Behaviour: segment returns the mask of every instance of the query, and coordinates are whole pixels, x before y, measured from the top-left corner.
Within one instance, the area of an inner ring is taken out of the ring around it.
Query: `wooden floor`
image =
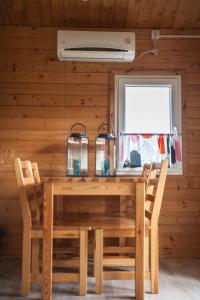
[[[161,259],[160,266],[160,291],[159,295],[151,295],[150,292],[149,283],[146,284],[146,289],[145,300],[200,300],[200,259],[175,259],[167,258],[165,259]],[[119,299],[133,299],[134,292],[134,288],[131,281],[108,281],[104,282],[104,295],[94,295],[94,282],[93,278],[89,278],[88,283],[88,293],[87,297],[78,297],[78,284],[55,284],[53,290],[53,300],[90,299]],[[20,260],[13,258],[0,258],[0,299],[3,300],[13,299],[17,300],[22,299],[41,299],[40,289],[39,285],[34,284],[32,287],[30,296],[27,298],[20,297]]]

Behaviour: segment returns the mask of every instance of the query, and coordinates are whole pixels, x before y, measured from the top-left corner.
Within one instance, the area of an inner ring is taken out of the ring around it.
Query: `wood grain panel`
[[[28,106],[47,107],[45,106],[52,107],[56,107],[54,106],[61,107],[72,107],[70,106],[76,107],[76,106],[80,107],[84,106],[89,107],[97,107],[95,106],[102,107],[108,107],[109,101],[108,95],[74,95],[70,96],[66,95],[25,95],[21,94],[11,95],[7,94],[5,95],[1,95],[0,107],[1,106]]]
[[[0,118],[0,128],[9,129],[17,128],[18,129],[24,129],[24,128],[32,130],[37,129],[64,129],[62,128],[69,129],[72,125],[73,123],[77,122],[77,118],[73,119],[65,119],[64,121],[62,117],[62,119],[50,118],[44,118],[7,118],[7,123],[5,119],[6,118]],[[79,122],[85,123],[88,129],[89,128],[93,129],[97,129],[99,125],[100,124],[106,121],[106,118],[101,119],[97,119],[93,118],[95,119],[79,119]]]
[[[99,107],[98,110],[94,107],[90,107],[89,112],[87,107],[64,107],[66,108],[58,107],[40,107],[40,109],[37,108],[39,107],[21,106],[14,107],[8,106],[1,106],[0,114],[0,118],[46,118],[46,117],[50,118],[54,118],[56,119],[65,117],[68,119],[73,119],[77,118],[84,119],[90,119],[97,118],[95,119],[101,118],[99,119],[107,118],[108,116],[108,108],[106,107]]]
[[[35,37],[29,38],[23,38],[17,37],[19,38],[13,37],[9,39],[5,38],[2,38],[0,46],[1,49],[9,48],[20,49],[18,48],[31,49],[37,48],[46,49],[56,49],[56,39],[52,38],[46,38],[45,43],[44,43],[42,38]]]
[[[140,28],[174,28],[178,29],[189,28],[200,28],[199,15],[200,17],[200,4],[199,0],[169,0],[167,1],[159,0],[90,0],[86,1],[80,0],[32,0],[5,0],[0,2],[0,24],[13,26],[18,25],[27,26],[56,26],[75,27],[79,28],[83,27],[88,28],[96,27],[125,28],[135,28],[136,26]]]
[[[200,184],[200,66],[199,50],[200,46],[199,40],[160,40],[158,44],[161,53],[157,56],[146,55],[130,64],[111,63],[59,62],[56,57],[56,36],[57,28],[32,27],[13,27],[1,26],[0,31],[1,40],[0,53],[0,203],[0,227],[4,227],[6,231],[1,247],[1,254],[14,255],[21,255],[21,249],[22,219],[17,194],[13,165],[13,160],[17,155],[24,159],[30,159],[38,162],[40,170],[42,176],[65,176],[66,166],[65,147],[65,140],[72,124],[78,121],[86,124],[91,143],[90,150],[90,174],[94,175],[94,142],[99,124],[109,120],[109,104],[110,72],[129,74],[134,71],[141,75],[147,72],[151,74],[168,74],[172,72],[185,74],[184,86],[185,94],[183,105],[184,113],[183,117],[184,163],[184,176],[168,176],[160,220],[160,253],[164,256],[188,257],[200,255],[200,246],[198,240],[200,232],[200,204],[199,200]],[[103,26],[102,19],[107,20],[109,26],[131,27],[131,24],[147,25],[160,23],[164,26],[178,26],[178,22],[183,25],[190,17],[177,21],[174,25],[175,16],[174,11],[178,5],[179,1],[168,1],[164,10],[162,2],[155,10],[149,6],[151,13],[149,17],[143,1],[106,1],[95,0],[90,2],[90,7],[96,11],[97,17],[91,15],[91,10],[88,11],[88,19],[83,20],[83,15],[75,14],[73,6],[76,1],[52,1],[38,2],[42,11],[48,2],[56,9],[47,18],[42,14],[40,18],[31,10],[25,19],[23,15],[29,1],[24,1],[24,10],[21,6],[21,2],[14,1],[13,6],[9,4],[6,10],[0,2],[2,22],[18,24],[21,17],[27,22],[36,24],[52,22],[52,26],[62,26],[70,23],[76,26],[89,26],[94,25]],[[83,199],[75,197],[66,205],[63,210],[75,212],[94,211],[94,213],[119,211],[119,199],[112,197],[108,199],[91,199],[87,197]],[[150,30],[137,29],[137,55],[142,51],[151,48]],[[162,34],[179,33],[200,34],[195,30],[175,31],[165,30]],[[134,208],[133,199],[127,199],[127,210],[131,212]],[[31,1],[31,7],[36,10],[36,2]],[[62,9],[62,19],[58,18]],[[133,8],[137,9],[131,14]],[[4,20],[7,15],[9,20]],[[118,14],[122,9],[122,15]]]
[[[89,15],[90,13],[89,17],[90,27],[97,28],[101,27],[101,0],[91,0],[90,3],[90,10]]]
[[[59,0],[55,1],[54,0],[50,0],[51,9],[52,17],[52,22],[53,26],[56,26],[57,23],[57,26],[63,26],[65,25],[65,21],[64,6],[64,2],[63,0]]]

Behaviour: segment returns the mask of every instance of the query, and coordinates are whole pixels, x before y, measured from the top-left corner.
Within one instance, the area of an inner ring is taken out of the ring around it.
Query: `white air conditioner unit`
[[[57,37],[57,51],[58,59],[62,61],[71,61],[106,62],[131,62],[135,57],[135,34],[132,32],[113,32],[91,31],[69,31],[59,30]]]

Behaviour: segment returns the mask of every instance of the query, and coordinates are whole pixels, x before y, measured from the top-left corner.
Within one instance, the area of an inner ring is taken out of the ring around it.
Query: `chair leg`
[[[150,266],[150,258],[149,254],[150,256],[149,249],[150,246],[149,241],[149,236],[145,236],[145,272],[149,272]]]
[[[87,293],[87,276],[88,270],[87,272],[88,260],[88,232],[85,230],[80,230],[80,294],[81,296],[85,296]]]
[[[29,228],[25,227],[23,231],[23,239],[22,266],[22,279],[21,292],[22,296],[28,296],[30,292],[30,271],[31,253],[31,231]]]
[[[153,294],[157,294],[158,292],[158,278],[159,274],[158,255],[158,232],[156,231],[151,231],[151,267],[151,291]]]
[[[31,264],[31,270],[33,274],[35,274],[39,273],[39,261],[40,245],[40,240],[38,239],[32,239],[32,247]]]
[[[95,289],[97,294],[101,294],[102,292],[103,274],[103,230],[101,229],[96,229],[95,232],[95,252],[94,265],[95,283]]]

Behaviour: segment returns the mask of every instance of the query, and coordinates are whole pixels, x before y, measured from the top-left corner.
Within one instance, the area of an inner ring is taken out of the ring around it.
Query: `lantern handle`
[[[111,128],[111,130],[114,137],[114,131],[113,126],[108,123],[104,123],[102,124],[98,127],[98,134],[99,132],[101,127],[106,126],[109,128]]]
[[[71,133],[73,128],[76,126],[80,126],[84,128],[85,136],[86,134],[86,130],[87,132],[86,127],[84,124],[80,123],[76,123],[72,125],[70,129],[70,133]]]

